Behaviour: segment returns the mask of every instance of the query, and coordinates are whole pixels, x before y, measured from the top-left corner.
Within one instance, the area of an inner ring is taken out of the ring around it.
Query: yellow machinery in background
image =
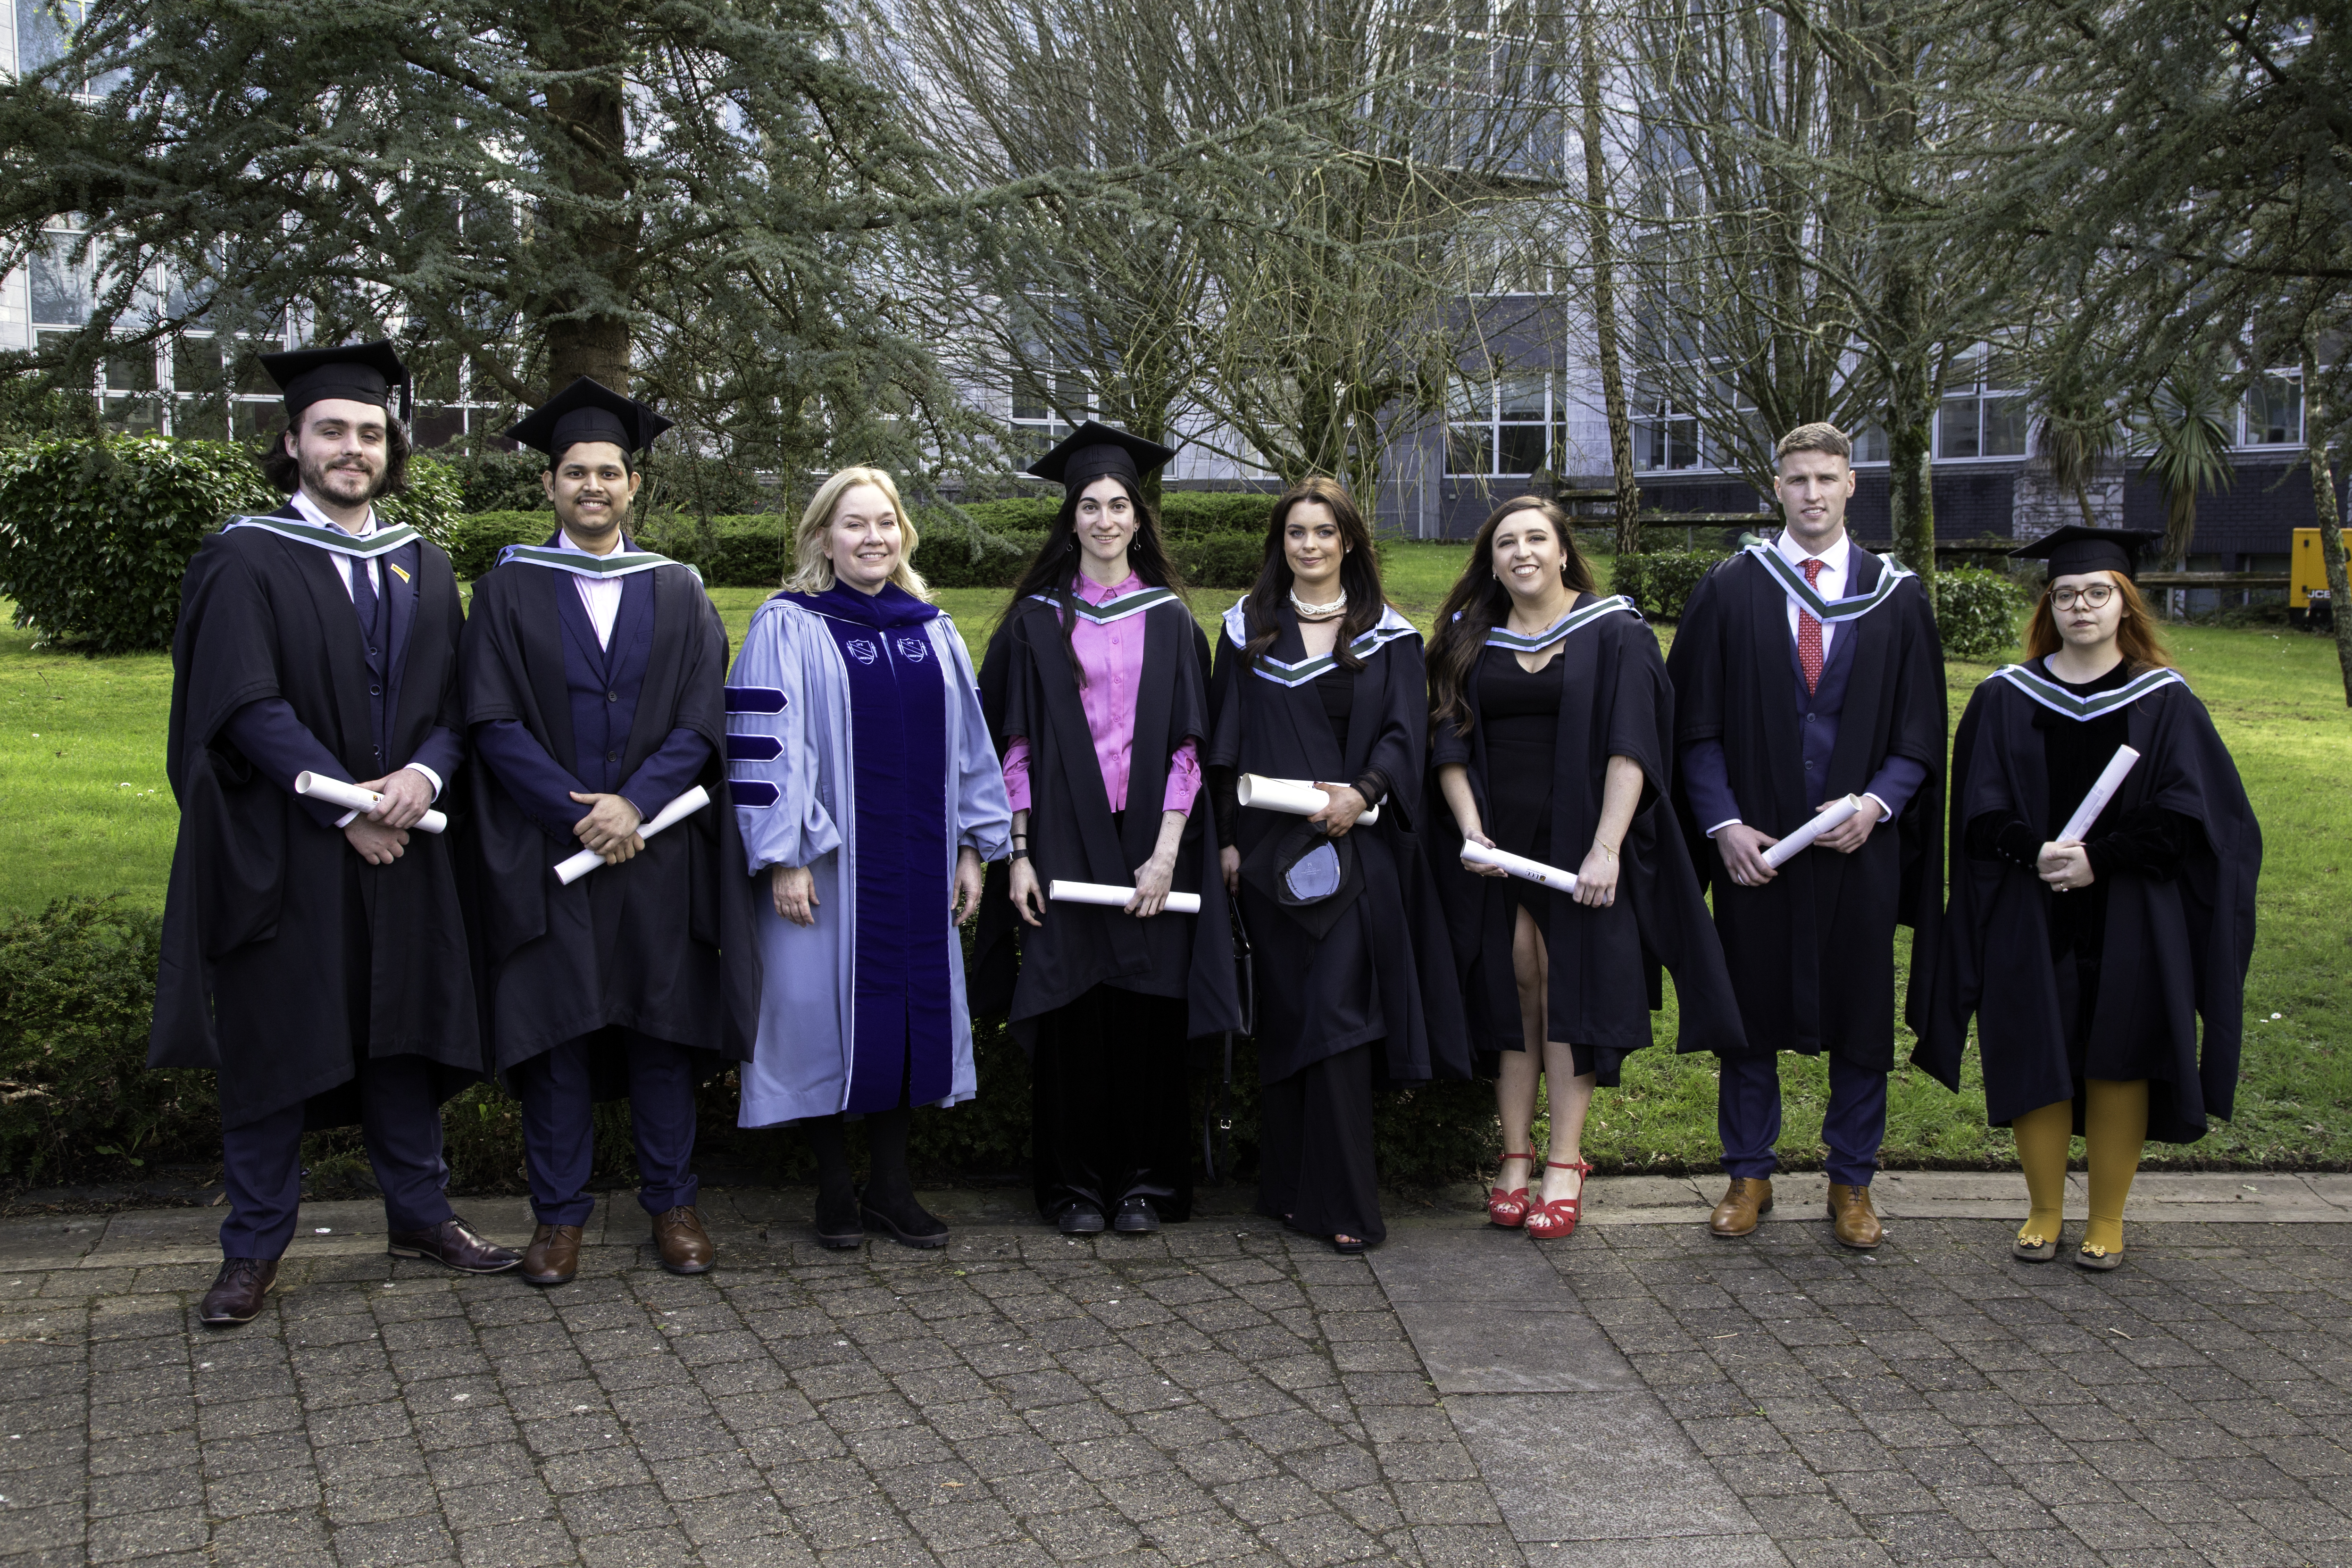
[[[2293,530],[2294,538],[2288,605],[2292,611],[2308,610],[2311,595],[2315,592],[2325,598],[2327,593],[2326,573],[2319,530],[2315,527]],[[2352,550],[2352,528],[2342,531],[2348,550]]]

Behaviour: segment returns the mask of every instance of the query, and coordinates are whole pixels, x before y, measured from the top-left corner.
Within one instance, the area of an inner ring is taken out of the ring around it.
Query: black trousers
[[[1373,1147],[1372,1097],[1375,1052],[1385,1047],[1374,1041],[1325,1058],[1261,1089],[1261,1166],[1259,1212],[1286,1221],[1302,1233],[1328,1237],[1347,1235],[1377,1244],[1386,1237],[1380,1209]]]
[[[363,1143],[384,1199],[388,1229],[396,1232],[432,1228],[452,1215],[445,1188],[450,1173],[442,1157],[441,1100],[433,1064],[419,1057],[399,1056],[364,1060],[358,1065],[356,1085]],[[259,1120],[224,1129],[223,1168],[230,1213],[220,1229],[224,1257],[270,1259],[282,1256],[296,1229],[301,1184],[299,1155],[306,1105],[299,1101]]]
[[[641,1180],[639,1204],[656,1217],[673,1207],[696,1205],[699,1184],[691,1169],[696,1127],[694,1061],[688,1047],[618,1027],[564,1041],[517,1065],[511,1074],[522,1108],[526,1168],[537,1222],[555,1226],[583,1226],[593,1213],[595,1200],[586,1190],[593,1170],[593,1146],[592,1058],[599,1048],[618,1052],[625,1059],[634,1140]]]
[[[1051,1222],[1074,1202],[1093,1204],[1108,1215],[1129,1196],[1147,1196],[1164,1220],[1188,1219],[1193,1186],[1185,1002],[1142,995],[1103,985],[1037,1020],[1032,1068],[1034,1188],[1040,1216]]]

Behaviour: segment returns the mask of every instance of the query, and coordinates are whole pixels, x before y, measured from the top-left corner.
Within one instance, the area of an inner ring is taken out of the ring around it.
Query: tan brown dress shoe
[[[1827,1208],[1836,1241],[1846,1247],[1858,1249],[1875,1248],[1883,1242],[1885,1232],[1872,1207],[1869,1186],[1830,1184]]]
[[[532,1286],[551,1287],[567,1284],[576,1276],[583,1227],[578,1226],[554,1226],[540,1224],[523,1257],[520,1278]]]
[[[663,1268],[675,1275],[697,1275],[710,1270],[715,1254],[714,1247],[694,1207],[681,1205],[667,1211],[653,1220],[653,1235]]]
[[[261,1310],[265,1297],[276,1283],[279,1262],[274,1259],[230,1258],[224,1260],[215,1281],[200,1302],[198,1319],[210,1327],[237,1326],[251,1321]]]
[[[1761,1215],[1773,1207],[1773,1198],[1769,1178],[1731,1178],[1726,1195],[1710,1214],[1709,1229],[1715,1237],[1736,1237],[1748,1236],[1757,1227]]]

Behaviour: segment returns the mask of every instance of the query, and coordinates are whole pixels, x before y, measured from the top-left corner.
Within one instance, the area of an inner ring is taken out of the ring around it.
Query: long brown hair
[[[1030,595],[1044,596],[1058,608],[1066,648],[1077,619],[1076,589],[1083,548],[1076,538],[1076,519],[1082,490],[1068,491],[1039,552],[1024,573],[1013,595],[1006,618]],[[1135,485],[1120,476],[1116,477],[1139,518],[1129,549],[1129,568],[1148,584],[1170,588],[1183,598],[1186,585],[1164,545],[1160,518]],[[1086,684],[1085,671],[1073,656],[1070,666],[1080,686]]]
[[[2129,675],[2137,675],[2147,669],[2176,668],[2160,640],[2146,602],[2130,578],[2110,570],[2104,574],[2116,586],[2122,611],[2116,639]],[[2036,603],[2025,637],[2027,659],[2043,658],[2066,646],[2057,627],[2049,589],[2045,587]]]
[[[1296,580],[1283,546],[1290,512],[1302,504],[1318,501],[1330,510],[1345,550],[1339,579],[1348,602],[1332,654],[1342,668],[1354,671],[1362,664],[1349,645],[1379,624],[1385,605],[1376,550],[1369,526],[1346,488],[1334,479],[1318,475],[1301,480],[1286,490],[1274,503],[1265,534],[1261,571],[1245,601],[1244,616],[1250,638],[1244,651],[1245,668],[1267,652],[1281,632],[1280,610]]]
[[[1594,579],[1577,545],[1573,523],[1564,509],[1546,497],[1528,495],[1506,500],[1488,517],[1476,536],[1462,574],[1440,608],[1428,656],[1433,736],[1439,723],[1453,723],[1458,735],[1468,736],[1475,721],[1466,693],[1490,632],[1508,616],[1511,596],[1493,564],[1493,538],[1507,518],[1534,510],[1552,526],[1563,547],[1562,575],[1565,585],[1583,595],[1598,595]]]

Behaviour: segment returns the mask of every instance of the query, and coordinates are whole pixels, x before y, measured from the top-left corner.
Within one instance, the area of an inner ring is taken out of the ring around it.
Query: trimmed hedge
[[[1939,570],[1935,581],[1934,595],[1938,629],[1946,657],[1980,662],[1993,662],[2018,641],[2020,619],[2032,602],[2022,586],[2005,572],[1978,568]]]
[[[1728,552],[1707,551],[1660,551],[1615,557],[1611,590],[1630,599],[1646,618],[1672,621],[1679,619],[1688,597],[1701,578],[1716,565],[1729,558]]]
[[[118,900],[69,899],[0,927],[0,1190],[51,1182],[122,1180],[167,1163],[216,1166],[220,1131],[212,1074],[195,1071],[152,1072],[143,1065],[161,937],[160,915]],[[981,1021],[975,1028],[978,1098],[948,1112],[927,1112],[913,1119],[909,1155],[926,1177],[1017,1179],[1028,1167],[1030,1096],[1027,1058],[1001,1022]],[[1375,1099],[1375,1149],[1384,1182],[1423,1189],[1473,1174],[1500,1148],[1490,1087],[1477,1082],[1423,1085]],[[525,1190],[517,1102],[491,1084],[471,1087],[443,1108],[445,1143],[456,1189],[473,1192]],[[735,1127],[737,1089],[731,1073],[700,1089],[698,1146],[703,1165],[742,1180],[807,1181],[814,1170],[803,1136]],[[307,1134],[302,1153],[313,1193],[367,1189],[367,1163],[355,1128]],[[1259,1094],[1254,1049],[1244,1039],[1234,1051],[1234,1167],[1245,1176],[1255,1171],[1259,1138]],[[599,1106],[595,1119],[595,1184],[620,1188],[635,1182],[626,1107]],[[1213,1042],[1201,1042],[1192,1076],[1193,1127],[1213,1100],[1222,1066]]]
[[[0,595],[16,600],[17,624],[37,628],[47,639],[93,653],[118,653],[170,647],[185,566],[203,537],[235,513],[268,511],[282,504],[244,447],[222,442],[111,435],[95,437],[58,437],[0,455]],[[380,521],[408,524],[446,548],[459,515],[460,489],[453,470],[435,458],[412,458],[407,494],[378,502]]]

